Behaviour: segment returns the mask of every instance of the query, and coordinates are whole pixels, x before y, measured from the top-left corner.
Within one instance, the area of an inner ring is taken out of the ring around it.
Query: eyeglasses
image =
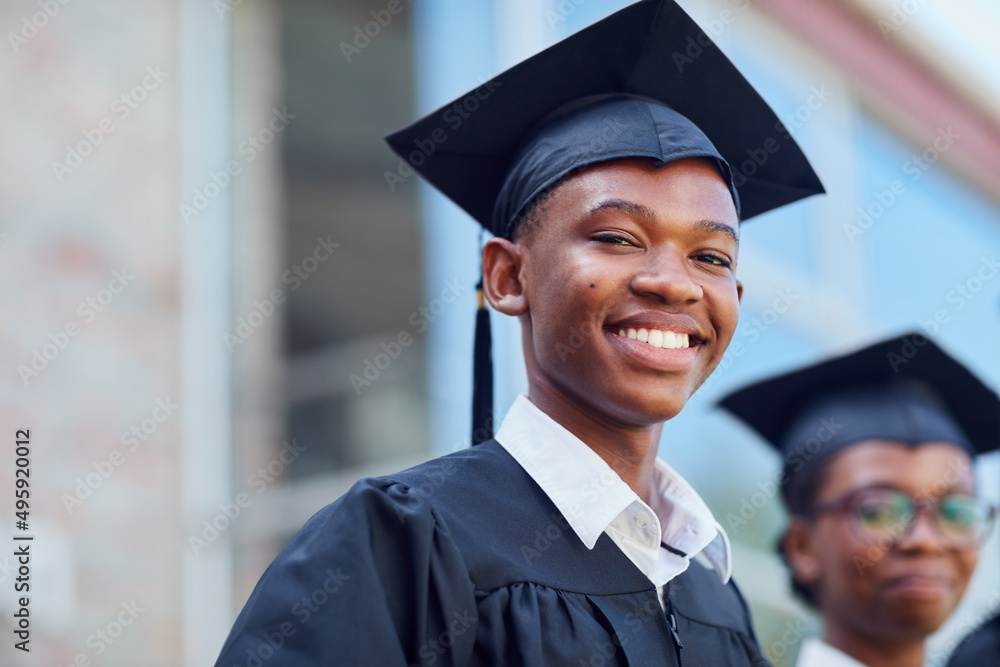
[[[895,489],[886,487],[869,487],[856,490],[841,497],[812,508],[805,516],[810,519],[833,511],[844,511],[855,534],[861,540],[888,546],[904,536],[912,529],[921,513],[926,512],[934,518],[939,533],[948,547],[956,548],[973,548],[979,546],[988,535],[996,518],[997,508],[973,496],[961,494],[951,494],[935,500],[912,497]]]

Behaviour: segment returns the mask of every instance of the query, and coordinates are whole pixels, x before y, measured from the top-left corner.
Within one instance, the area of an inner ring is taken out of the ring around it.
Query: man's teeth
[[[684,333],[678,333],[670,331],[639,329],[629,328],[628,330],[622,329],[618,332],[619,336],[637,340],[659,348],[669,349],[690,348],[689,335]]]

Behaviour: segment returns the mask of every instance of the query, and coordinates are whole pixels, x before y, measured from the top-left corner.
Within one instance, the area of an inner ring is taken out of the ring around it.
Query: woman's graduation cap
[[[694,21],[672,0],[642,0],[613,14],[502,73],[463,96],[386,137],[389,144],[410,166],[496,236],[512,237],[513,224],[534,198],[577,168],[615,159],[647,156],[662,165],[681,158],[705,157],[717,160],[743,220],[825,190],[808,161],[767,103]],[[489,319],[478,316],[473,432],[475,442],[490,438],[487,417],[492,406],[492,372],[484,367],[489,360],[488,332],[479,326]]]
[[[973,456],[1000,448],[1000,397],[971,372],[921,333],[908,333],[853,352],[747,386],[724,397],[719,404],[747,423],[784,457],[785,496],[795,495],[796,479],[806,480],[833,455],[858,442],[875,439],[897,441],[914,446],[929,442],[951,442],[964,448]]]

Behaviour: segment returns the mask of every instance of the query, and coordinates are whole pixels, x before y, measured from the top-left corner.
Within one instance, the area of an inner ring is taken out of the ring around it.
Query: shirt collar
[[[815,637],[808,637],[804,640],[796,663],[798,667],[866,667],[862,663],[836,648]]]
[[[727,534],[702,498],[684,478],[661,458],[657,457],[654,463],[653,484],[651,488],[649,505],[661,522],[663,543],[692,556],[699,553],[703,554],[725,584],[731,578],[731,545]]]
[[[588,549],[593,549],[598,539],[616,517],[635,502],[646,505],[596,452],[533,404],[523,395],[519,395],[509,410],[495,438],[527,472],[553,502]],[[727,535],[697,492],[663,460],[656,457],[648,507],[659,520],[663,543],[691,557],[702,551],[724,584],[731,576],[731,549]]]

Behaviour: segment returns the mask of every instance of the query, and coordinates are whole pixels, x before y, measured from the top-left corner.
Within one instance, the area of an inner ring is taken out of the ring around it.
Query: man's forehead
[[[627,158],[589,166],[573,174],[557,186],[557,190],[568,195],[574,191],[583,193],[577,204],[589,213],[596,213],[603,209],[615,209],[632,216],[654,220],[659,217],[663,204],[682,203],[704,209],[703,219],[729,227],[727,234],[738,235],[739,221],[735,202],[721,172],[720,166],[711,159],[689,158],[662,165],[651,159]],[[703,231],[718,231],[710,225],[702,225]]]

